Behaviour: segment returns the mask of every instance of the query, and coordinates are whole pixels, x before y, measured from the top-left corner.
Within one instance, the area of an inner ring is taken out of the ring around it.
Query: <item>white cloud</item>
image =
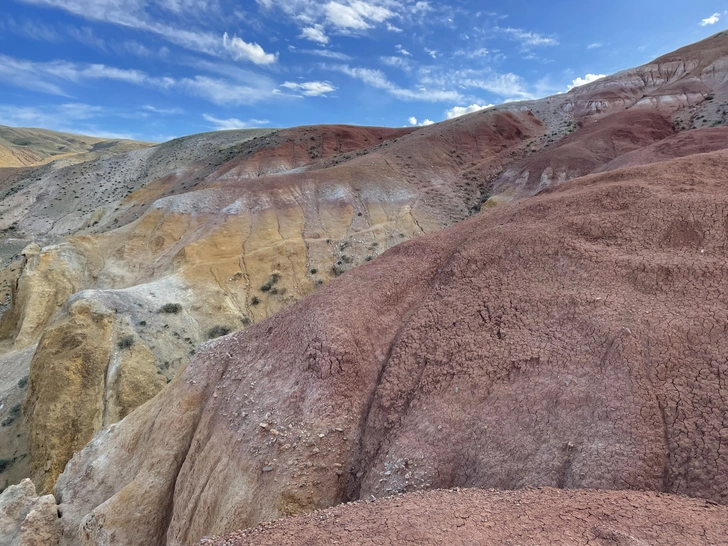
[[[436,89],[429,89],[425,86],[421,86],[416,89],[404,89],[389,81],[381,70],[363,68],[351,67],[347,65],[335,65],[328,68],[341,72],[353,78],[356,78],[373,87],[384,90],[395,97],[404,100],[414,100],[434,102],[455,102],[459,101],[463,98],[459,92],[455,91]]]
[[[438,58],[437,57],[438,52],[435,50],[430,49],[426,47],[425,46],[424,51],[434,59]]]
[[[473,104],[466,107],[462,107],[456,106],[446,111],[446,115],[447,119],[452,119],[463,115],[468,114],[495,106],[493,104],[483,105]]]
[[[418,119],[413,116],[408,119],[409,124],[413,126],[426,126],[434,124],[435,122],[426,118],[426,119],[421,122],[418,122]]]
[[[395,13],[384,7],[375,5],[359,0],[350,1],[348,6],[334,1],[328,2],[324,7],[327,20],[330,24],[343,29],[364,30],[371,28],[373,23],[381,23],[395,16]]]
[[[235,60],[244,59],[259,65],[265,65],[273,63],[278,59],[278,53],[274,54],[266,53],[262,47],[256,43],[248,43],[236,36],[230,39],[226,31],[223,36],[223,45],[232,55]]]
[[[603,44],[598,42],[594,43],[592,43],[587,46],[587,50],[588,48],[589,50],[603,47]]]
[[[397,44],[395,47],[398,52],[402,55],[409,56],[411,56],[411,53],[405,49],[404,48],[401,44]]]
[[[298,83],[292,82],[286,82],[280,86],[291,90],[299,92],[303,95],[312,97],[323,96],[336,90],[337,88],[332,85],[331,83],[323,81],[311,81],[309,82]]]
[[[583,77],[578,77],[571,82],[573,83],[569,85],[568,88],[570,90],[576,87],[582,86],[593,82],[607,76],[604,74],[587,74]]]
[[[386,29],[391,32],[400,33],[404,30],[388,22],[386,24]]]
[[[715,24],[719,21],[721,16],[720,13],[715,13],[709,17],[702,20],[700,24],[700,26],[707,26]]]
[[[263,125],[269,124],[269,120],[258,120],[254,119],[246,121],[243,121],[236,118],[220,119],[208,114],[203,114],[203,118],[207,121],[214,124],[214,128],[217,130],[229,130],[253,128]]]
[[[301,33],[299,37],[324,45],[329,43],[329,39],[326,35],[322,26],[320,25],[316,25],[312,27],[307,27],[303,28]]]
[[[557,46],[559,43],[557,39],[553,37],[543,35],[538,33],[532,32],[517,28],[503,28],[497,27],[496,30],[502,32],[513,39],[520,42],[525,47]]]

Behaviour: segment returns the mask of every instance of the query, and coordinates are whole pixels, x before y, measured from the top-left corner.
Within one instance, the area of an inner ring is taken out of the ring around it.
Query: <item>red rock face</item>
[[[476,490],[444,491],[409,495],[373,502],[362,502],[276,522],[223,538],[202,540],[201,546],[299,546],[316,544],[369,545],[391,544],[416,546],[492,544],[567,544],[575,546],[623,546],[685,544],[705,546],[725,543],[728,532],[728,509],[701,501],[661,494],[629,492],[571,491],[541,489],[512,492],[501,492]]]
[[[294,306],[245,331],[213,343],[160,395],[88,446],[70,462],[56,489],[67,530],[82,522],[89,541],[116,536],[117,544],[154,543],[180,544],[287,515],[357,499],[425,489],[459,487],[502,488],[542,487],[655,490],[728,502],[728,467],[725,376],[728,359],[728,254],[728,152],[719,152],[583,178],[543,192],[534,198],[484,212],[452,228],[396,246],[374,262],[351,271]]]

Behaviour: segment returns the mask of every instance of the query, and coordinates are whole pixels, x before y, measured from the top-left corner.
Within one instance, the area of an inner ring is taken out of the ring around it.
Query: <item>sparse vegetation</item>
[[[260,290],[263,292],[271,291],[271,290],[274,286],[280,279],[280,275],[276,273],[273,273],[265,284],[261,286]],[[277,293],[277,290],[276,292],[273,293]]]
[[[227,335],[231,332],[231,329],[225,326],[217,325],[208,330],[207,335],[208,339],[213,339]]]
[[[21,389],[25,388],[27,386],[28,380],[28,376],[25,376],[18,381],[18,387]]]
[[[127,335],[118,341],[117,345],[119,349],[124,350],[129,348],[133,346],[135,339],[134,341],[134,336],[130,335]]]
[[[21,413],[21,405],[22,404],[18,403],[11,408],[7,417],[1,424],[2,427],[6,427],[13,423]]]
[[[182,305],[178,303],[167,303],[160,308],[160,313],[171,314],[179,314],[182,310]]]
[[[256,306],[260,304],[260,299],[256,296],[254,296],[251,300],[251,305]]]

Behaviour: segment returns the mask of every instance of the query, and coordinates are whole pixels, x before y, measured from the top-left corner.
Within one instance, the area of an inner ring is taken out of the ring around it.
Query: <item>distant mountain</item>
[[[38,129],[8,127],[0,125],[0,168],[13,167],[28,167],[38,165],[61,158],[92,153],[102,154],[119,153],[150,146],[152,144],[120,139],[99,138]]]

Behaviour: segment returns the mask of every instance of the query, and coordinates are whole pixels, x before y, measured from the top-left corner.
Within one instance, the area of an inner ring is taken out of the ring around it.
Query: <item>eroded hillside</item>
[[[540,487],[649,490],[701,497],[723,505],[728,497],[725,413],[727,294],[728,152],[723,151],[581,178],[529,199],[492,209],[448,229],[401,244],[263,322],[208,345],[160,395],[99,436],[73,458],[55,486],[67,543],[147,543],[179,545],[262,522],[351,500],[454,486],[505,489]]]
[[[179,542],[368,494],[383,495],[402,489],[491,484],[507,488],[531,484],[613,487],[624,485],[698,494],[722,501],[725,493],[704,491],[702,479],[690,478],[694,489],[683,490],[676,448],[660,446],[651,426],[643,432],[655,444],[643,445],[633,438],[612,454],[606,438],[632,426],[633,406],[605,387],[603,397],[583,391],[573,394],[590,407],[607,403],[609,392],[625,404],[624,429],[603,431],[604,445],[589,448],[585,471],[572,460],[570,444],[589,427],[599,427],[601,413],[574,420],[574,431],[545,442],[546,451],[531,452],[542,438],[524,439],[506,429],[532,423],[509,410],[519,407],[510,386],[497,395],[514,420],[492,425],[522,444],[523,461],[512,442],[470,446],[467,452],[431,454],[415,438],[439,433],[415,427],[392,432],[420,392],[442,389],[443,378],[424,379],[424,365],[390,369],[388,348],[427,347],[438,369],[456,353],[473,358],[452,377],[471,374],[473,383],[453,387],[470,393],[464,407],[493,402],[492,389],[540,366],[548,367],[566,354],[581,354],[588,362],[608,345],[605,367],[624,350],[637,351],[624,331],[642,327],[651,344],[668,355],[672,348],[630,313],[635,312],[621,296],[591,319],[588,292],[615,282],[619,295],[644,284],[645,294],[655,294],[664,279],[672,302],[641,302],[656,315],[675,312],[678,298],[689,299],[677,279],[698,273],[721,298],[720,268],[686,272],[685,252],[718,248],[724,155],[695,156],[723,148],[728,136],[722,112],[728,105],[725,69],[728,38],[724,33],[648,64],[544,100],[508,104],[424,128],[394,129],[336,126],[217,132],[182,138],[154,147],[60,159],[40,166],[0,170],[1,296],[12,302],[0,321],[4,367],[0,376],[0,487],[31,475],[40,492],[50,492],[71,457],[99,433],[56,489],[73,526],[105,500],[115,507],[120,488],[138,472],[164,487],[142,502],[152,517],[175,512],[172,520],[135,530],[128,540]],[[209,438],[227,435],[222,450],[251,449],[202,486],[178,467],[198,464],[193,442],[200,418],[210,420]],[[258,477],[260,458],[289,436],[288,449],[313,441],[323,458],[297,458],[286,471],[297,491],[271,488],[269,476],[278,476],[278,458]],[[131,445],[134,453],[112,463],[123,470],[97,490],[73,473],[113,445]],[[218,375],[232,358],[249,390],[237,391],[221,418],[212,407]],[[410,344],[396,345],[422,301],[432,301],[430,312],[417,318],[431,329],[433,317],[450,316],[453,324],[435,324],[438,335],[414,333]],[[199,344],[263,321],[308,295],[304,303],[229,341],[223,356],[214,346],[198,358]],[[171,431],[177,466],[146,468],[135,458],[155,459],[156,439]],[[463,322],[442,305],[472,314],[457,294],[500,303],[479,313],[483,326]],[[261,446],[216,424],[244,413]],[[204,495],[223,495],[205,515],[182,513],[170,489],[182,472],[176,493],[193,513]],[[283,390],[294,393],[283,430],[269,405]],[[332,384],[321,397],[336,405],[337,423],[319,415],[317,379]],[[479,430],[480,424],[455,413],[436,430]],[[680,196],[684,184],[665,168],[690,172],[696,201]],[[559,298],[536,306],[527,299],[548,283]],[[581,179],[562,190],[559,185],[587,174],[646,164],[652,166]],[[441,416],[456,400],[434,399],[422,403]],[[428,467],[415,472],[400,461],[431,458]],[[250,497],[242,500],[226,489],[236,478]],[[521,325],[515,342],[506,337],[504,319]],[[561,352],[541,356],[537,348],[558,339]],[[445,229],[447,234],[413,246],[406,241]],[[598,475],[588,470],[597,460],[611,468]],[[715,454],[708,447],[690,455],[700,461]],[[402,439],[412,443],[401,455],[391,446]],[[314,421],[292,422],[293,407]],[[644,391],[667,400],[670,396],[653,385]],[[329,290],[319,287],[356,267]],[[458,342],[461,328],[480,333]],[[584,287],[586,270],[601,280]],[[395,388],[379,390],[378,373]],[[501,297],[523,281],[507,305]],[[268,380],[268,398],[253,394]],[[341,385],[331,378],[356,369]],[[563,324],[556,332],[538,330],[550,323]],[[317,434],[336,441],[318,448]],[[588,377],[569,368],[580,386]],[[630,450],[643,450],[649,460],[636,459]],[[141,413],[132,411],[162,391]],[[454,284],[443,284],[442,270],[448,270]],[[559,468],[539,465],[546,460],[561,461]],[[172,380],[193,359],[183,379]],[[307,475],[322,475],[313,489]],[[693,220],[666,222],[673,214]],[[685,155],[684,163],[659,163]],[[636,280],[625,285],[619,271]],[[495,461],[496,474],[483,470]],[[531,252],[537,242],[544,257]],[[534,378],[525,388],[540,389]],[[558,389],[547,385],[546,399]]]

